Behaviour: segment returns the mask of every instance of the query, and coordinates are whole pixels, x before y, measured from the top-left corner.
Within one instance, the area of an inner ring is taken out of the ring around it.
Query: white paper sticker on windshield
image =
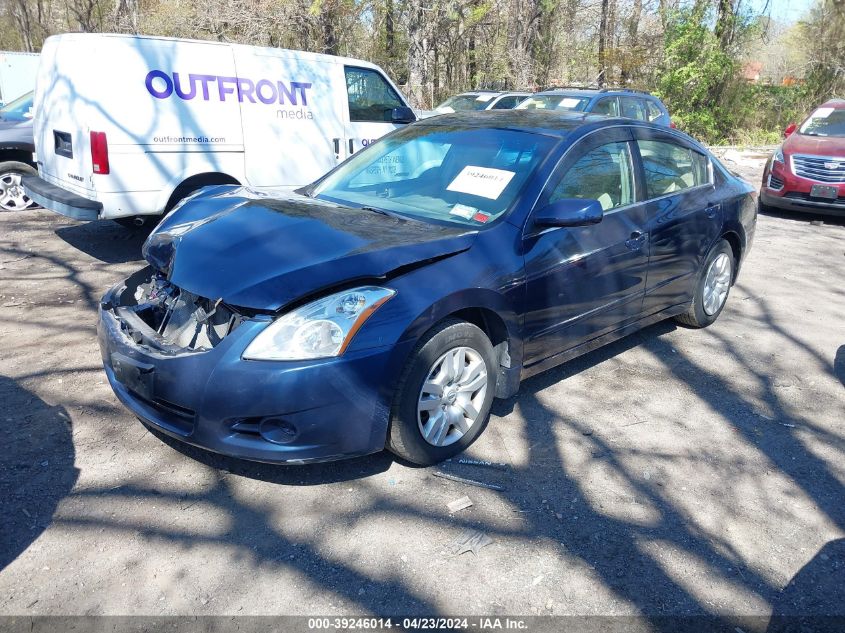
[[[569,109],[577,107],[581,101],[581,99],[575,98],[563,98],[557,107],[561,108],[565,108]]]
[[[459,204],[455,204],[450,211],[450,215],[455,215],[461,217],[465,219],[470,219],[477,212],[476,208],[467,205]]]
[[[478,96],[477,95],[476,101],[483,102],[487,102],[491,100],[494,96],[495,95],[489,94],[483,94]]]
[[[514,176],[515,172],[491,168],[467,165],[448,186],[447,190],[479,196],[496,200]]]
[[[826,118],[830,116],[834,112],[834,108],[819,108],[813,113],[812,118]]]

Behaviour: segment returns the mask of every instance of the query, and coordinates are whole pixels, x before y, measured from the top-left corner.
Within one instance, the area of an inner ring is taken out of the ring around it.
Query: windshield
[[[555,138],[534,133],[494,128],[468,129],[455,126],[409,126],[375,143],[340,166],[310,191],[312,196],[353,207],[369,207],[422,220],[438,221],[478,227],[494,220],[508,211],[525,183],[556,143]]]
[[[527,109],[533,110],[536,109],[561,110],[582,111],[586,108],[590,100],[589,98],[580,97],[569,95],[550,94],[546,95],[535,95],[530,97],[522,102],[515,108],[520,110]]]
[[[14,100],[0,109],[0,118],[11,121],[20,121],[32,119],[33,92],[28,92]]]
[[[841,108],[837,109],[829,107],[819,108],[804,122],[799,131],[802,134],[814,136],[822,136],[845,137],[845,108]]]
[[[446,100],[435,108],[437,111],[446,113],[460,111],[483,110],[495,96],[495,94],[463,94],[451,97]]]

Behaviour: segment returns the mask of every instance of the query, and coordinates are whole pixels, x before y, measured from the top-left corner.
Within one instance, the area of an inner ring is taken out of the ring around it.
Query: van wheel
[[[392,408],[387,447],[391,452],[415,464],[428,465],[444,460],[464,450],[477,439],[488,423],[490,410],[494,396],[497,373],[493,346],[483,331],[474,325],[460,320],[451,319],[438,325],[423,338],[413,352],[401,376]]]
[[[695,328],[702,328],[714,323],[725,306],[734,277],[735,263],[731,247],[726,240],[719,240],[708,253],[697,279],[693,300],[687,312],[675,318],[680,323]]]
[[[7,211],[13,211],[22,210],[36,205],[25,193],[21,183],[22,176],[37,174],[36,170],[29,165],[16,161],[8,161],[0,163],[0,210]]]

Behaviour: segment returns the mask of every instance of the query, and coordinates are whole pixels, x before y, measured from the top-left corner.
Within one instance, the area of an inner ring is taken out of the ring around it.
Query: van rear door
[[[334,167],[345,155],[343,112],[345,108],[342,69],[340,65],[308,53],[233,45],[244,136],[246,178],[251,185],[258,187],[300,186],[310,183]]]
[[[50,38],[46,41],[42,51],[36,83],[36,89],[33,107],[33,129],[37,161],[41,175],[53,184],[59,184],[64,188],[83,195],[91,188],[89,177],[91,171],[89,141],[83,138],[83,130],[79,122],[83,98],[79,91],[84,89],[73,77],[80,69],[87,67],[89,51],[82,47],[74,45],[72,38],[58,36]],[[92,47],[96,52],[96,43],[92,41]]]

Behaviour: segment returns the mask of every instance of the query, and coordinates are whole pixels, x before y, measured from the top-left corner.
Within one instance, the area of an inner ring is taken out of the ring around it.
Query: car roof
[[[569,136],[574,131],[591,123],[600,128],[602,123],[630,126],[636,125],[658,129],[665,131],[666,128],[631,119],[577,112],[554,110],[490,110],[486,111],[464,111],[441,115],[420,120],[413,125],[432,126],[460,126],[470,129],[494,128],[518,130],[562,138]]]
[[[831,99],[824,103],[818,107],[831,107],[837,109],[845,109],[845,99],[841,99],[835,98],[837,99]]]
[[[556,88],[535,93],[533,96],[544,95],[562,95],[584,97],[592,97],[600,95],[605,96],[634,96],[646,98],[657,99],[652,94],[642,91],[626,89],[600,89],[578,88],[569,89],[565,88]]]
[[[475,91],[469,91],[458,94],[453,96],[469,96],[490,95],[494,96],[508,94],[528,95],[532,94],[528,92],[514,91],[507,90],[507,91],[479,90]]]

